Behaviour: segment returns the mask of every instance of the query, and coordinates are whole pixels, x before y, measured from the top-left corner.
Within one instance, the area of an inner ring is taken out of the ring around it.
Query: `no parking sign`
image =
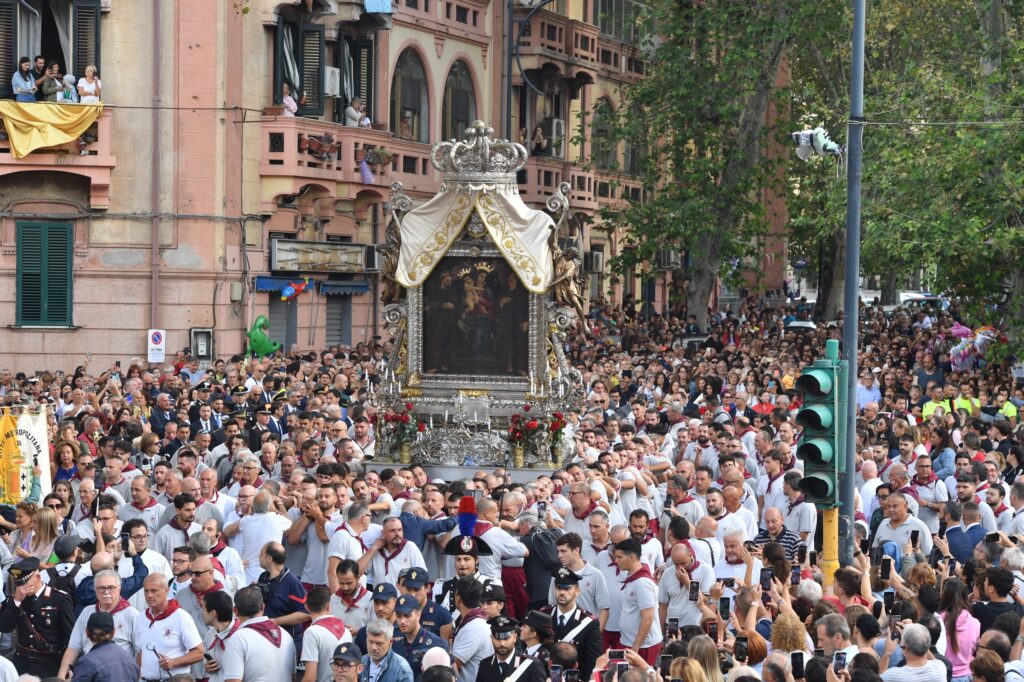
[[[165,330],[159,329],[149,329],[147,336],[148,358],[148,363],[162,363],[165,361],[166,339]]]

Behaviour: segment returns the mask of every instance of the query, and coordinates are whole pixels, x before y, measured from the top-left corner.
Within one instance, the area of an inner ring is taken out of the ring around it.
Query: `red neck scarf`
[[[486,614],[482,608],[475,608],[466,612],[461,618],[458,625],[455,630],[456,636],[460,630],[472,621],[478,619],[486,619]]]
[[[124,610],[130,606],[130,603],[126,599],[122,598],[119,601],[108,613],[112,616]]]
[[[796,499],[788,502],[788,513],[792,513],[795,508],[805,502],[805,495],[799,495]]]
[[[147,502],[147,503],[140,507],[133,502],[131,504],[132,507],[141,512],[151,508],[158,504],[154,498],[150,497]]]
[[[582,514],[577,513],[573,508],[572,512],[575,518],[579,520],[585,520],[593,511],[597,509],[598,505],[595,501],[591,500],[589,505]]]
[[[179,609],[179,603],[174,599],[168,600],[168,603],[164,610],[159,614],[153,615],[150,608],[146,609],[145,613],[150,623],[150,627],[157,622],[165,619],[171,615]]]
[[[382,547],[380,551],[380,554],[384,561],[384,571],[387,575],[389,568],[389,563],[397,557],[404,549],[408,541],[403,540],[397,549],[389,555],[386,550]]]
[[[225,645],[224,642],[232,637],[237,631],[240,625],[240,622],[236,620],[230,627],[227,633],[223,638],[218,635],[215,635],[212,643],[211,648],[216,649],[216,648],[225,649]]]
[[[675,502],[676,507],[677,506],[690,503],[694,501],[695,499],[688,491],[686,495],[682,500]]]
[[[494,527],[490,522],[484,521],[477,521],[474,528],[474,536],[479,538],[488,531]]]
[[[215,580],[213,586],[205,590],[200,591],[196,589],[194,583],[190,583],[190,590],[194,593],[198,600],[200,600],[208,594],[219,591],[222,591],[224,588],[223,584]]]
[[[88,519],[92,517],[92,513],[90,507],[80,503],[80,507],[82,511],[82,515],[83,519]]]
[[[766,495],[771,493],[771,488],[773,483],[784,476],[784,472],[780,470],[780,473],[773,477],[771,476],[768,477],[768,481],[766,489]]]
[[[346,627],[343,621],[333,616],[325,616],[314,621],[311,626],[315,625],[320,626],[326,629],[336,638],[340,640],[345,635]]]
[[[364,553],[369,549],[365,544],[361,536],[355,534],[351,528],[347,523],[338,526],[335,532],[343,531],[348,533],[352,537],[358,541]]]
[[[978,493],[982,492],[990,487],[989,483],[985,482],[977,487],[976,489],[976,493]]]
[[[933,470],[927,479],[928,480],[923,481],[919,480],[919,477],[915,477],[911,482],[911,487],[923,486],[927,486],[939,480]]]
[[[592,549],[594,550],[596,554],[599,554],[606,549],[607,549],[612,545],[609,543],[603,546],[599,546],[594,544],[591,544]]]
[[[266,620],[254,623],[250,621],[245,622],[241,627],[255,631],[262,636],[276,648],[280,647],[282,639],[282,630],[277,624],[269,620]]]
[[[915,488],[911,485],[906,485],[897,492],[912,496],[916,501],[920,502],[920,497],[917,492]]]
[[[186,546],[189,542],[189,535],[188,528],[181,526],[177,516],[175,515],[171,520],[168,525],[172,528],[180,531],[184,533],[185,539]]]
[[[222,538],[213,548],[212,546],[210,553],[215,557],[219,556],[219,555],[227,546],[226,542]]]
[[[1004,503],[1001,503],[998,508],[994,509],[994,513],[997,517],[998,516],[1010,508]]]
[[[641,564],[641,568],[635,572],[626,577],[619,590],[624,590],[629,583],[646,577],[647,578],[653,581],[653,577],[650,572],[646,564]]]
[[[346,607],[346,613],[356,608],[359,601],[368,593],[368,589],[361,585],[360,586],[356,593],[355,597],[350,600],[339,587],[339,589],[335,593]]]

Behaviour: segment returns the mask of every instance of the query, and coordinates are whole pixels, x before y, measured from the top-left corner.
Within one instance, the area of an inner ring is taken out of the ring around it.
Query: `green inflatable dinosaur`
[[[259,357],[269,356],[273,354],[282,348],[281,343],[271,340],[266,332],[270,326],[268,318],[263,315],[259,315],[256,319],[250,329],[246,334],[248,341],[248,352],[252,355]]]

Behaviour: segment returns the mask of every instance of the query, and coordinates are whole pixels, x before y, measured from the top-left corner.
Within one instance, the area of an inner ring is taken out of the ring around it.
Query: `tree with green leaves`
[[[602,222],[611,228],[622,228],[622,248],[613,261],[616,270],[649,270],[661,248],[689,255],[686,307],[706,328],[709,299],[718,276],[738,275],[755,252],[759,236],[767,231],[765,190],[783,191],[784,177],[778,165],[782,155],[766,153],[789,128],[788,107],[777,107],[782,92],[775,87],[786,50],[797,36],[812,29],[805,21],[810,2],[797,0],[652,0],[643,19],[657,38],[645,80],[624,89],[618,110],[593,112],[602,123],[602,134],[615,143],[622,141],[638,155],[636,167],[645,188],[645,201],[602,212]]]

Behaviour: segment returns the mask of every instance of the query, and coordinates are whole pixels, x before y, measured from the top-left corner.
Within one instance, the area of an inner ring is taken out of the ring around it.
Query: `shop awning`
[[[255,281],[255,288],[257,292],[271,292],[280,291],[294,281],[302,281],[300,279],[284,277],[264,276],[256,276]]]
[[[320,286],[320,293],[323,295],[332,295],[343,296],[360,295],[369,292],[369,282],[355,281],[357,282],[346,282],[342,283],[336,282],[323,282]]]

